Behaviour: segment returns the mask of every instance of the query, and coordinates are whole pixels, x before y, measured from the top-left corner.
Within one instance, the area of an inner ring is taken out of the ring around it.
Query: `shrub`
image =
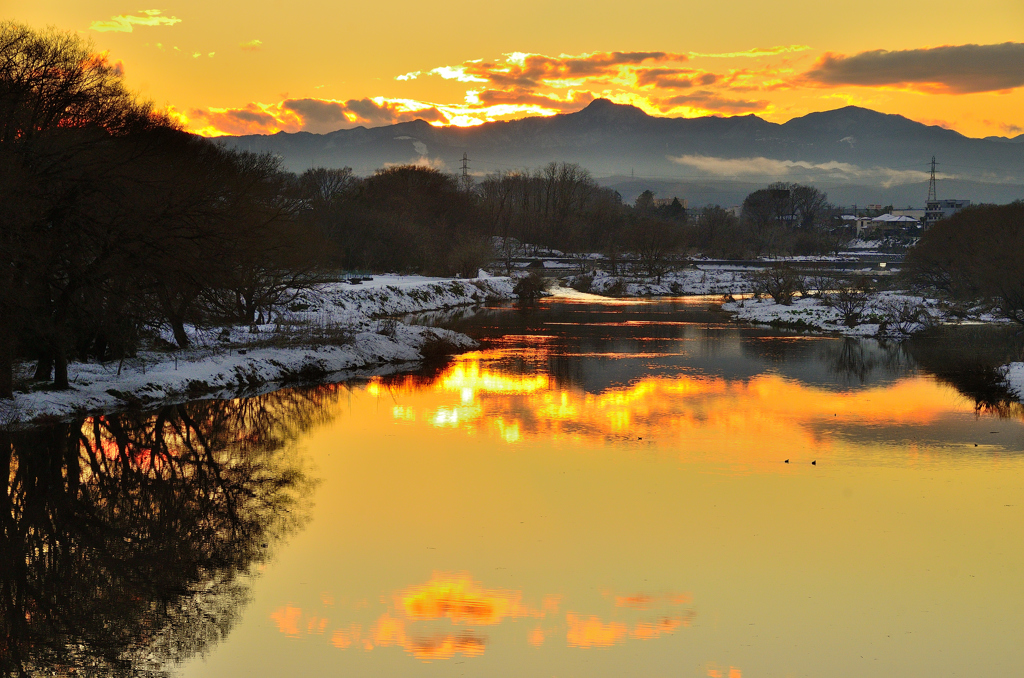
[[[851,328],[857,325],[866,308],[869,297],[869,287],[864,279],[857,282],[841,281],[837,279],[835,288],[821,295],[823,302],[828,306],[838,311],[844,324]]]
[[[802,282],[800,276],[789,266],[782,264],[764,269],[753,276],[753,280],[755,293],[771,296],[776,303],[786,305],[791,305],[792,301]]]
[[[577,291],[587,293],[591,291],[593,282],[595,277],[593,273],[581,274],[572,277],[569,282],[569,286]]]
[[[547,290],[551,284],[551,281],[539,271],[530,271],[529,275],[519,279],[512,292],[521,299],[535,299],[546,295]]]
[[[879,304],[878,308],[884,318],[879,329],[880,334],[887,331],[894,334],[908,335],[931,327],[934,323],[934,319],[924,304],[920,301],[915,299],[901,298],[897,299],[887,299]]]

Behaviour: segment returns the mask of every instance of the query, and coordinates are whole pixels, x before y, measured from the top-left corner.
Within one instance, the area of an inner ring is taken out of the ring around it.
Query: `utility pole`
[[[933,154],[931,161],[931,166],[930,177],[927,201],[930,202],[937,201],[936,184],[936,159]]]

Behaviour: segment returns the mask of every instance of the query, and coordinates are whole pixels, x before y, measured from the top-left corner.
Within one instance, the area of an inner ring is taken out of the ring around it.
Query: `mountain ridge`
[[[1004,187],[991,195],[1005,197],[1005,186],[1024,184],[1024,144],[1006,138],[974,139],[955,131],[856,106],[811,113],[779,124],[752,115],[675,118],[652,116],[635,107],[598,98],[579,111],[552,116],[493,122],[471,127],[434,127],[422,119],[378,127],[358,127],[319,134],[305,132],[223,137],[220,142],[239,149],[277,153],[287,168],[298,172],[313,166],[352,167],[357,174],[368,174],[387,165],[417,163],[452,170],[460,166],[463,153],[469,154],[471,170],[479,176],[497,171],[535,168],[551,162],[577,162],[598,177],[640,175],[649,177],[709,181],[748,180],[763,183],[775,180],[854,185],[880,188],[926,180],[931,156],[937,156],[943,176],[970,181],[974,185],[996,184]],[[977,201],[989,199],[981,188],[981,195],[964,197]]]

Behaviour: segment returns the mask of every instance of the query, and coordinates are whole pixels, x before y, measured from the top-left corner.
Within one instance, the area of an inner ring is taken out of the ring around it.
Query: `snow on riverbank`
[[[749,271],[727,269],[719,267],[709,267],[679,270],[667,273],[661,277],[660,283],[649,278],[626,276],[613,276],[603,271],[590,275],[580,275],[568,277],[566,284],[582,291],[605,296],[624,297],[727,294],[744,294],[752,291],[749,275]]]
[[[402,363],[422,360],[425,354],[463,350],[475,347],[475,342],[466,335],[442,329],[409,325],[381,317],[481,303],[489,299],[511,299],[513,282],[507,278],[485,278],[462,280],[391,276],[380,276],[359,285],[331,282],[303,292],[293,303],[273,316],[273,322],[256,327],[238,326],[188,330],[194,346],[186,350],[144,350],[122,363],[72,363],[69,367],[70,390],[54,391],[28,381],[33,366],[22,363],[15,380],[22,386],[13,401],[0,400],[0,427],[21,425],[89,413],[107,412],[135,405],[158,405],[198,398],[228,397],[269,391],[282,385],[331,378],[335,380],[399,371]]]
[[[790,305],[779,304],[769,297],[743,299],[723,304],[722,309],[734,313],[737,319],[752,323],[843,334],[847,336],[886,336],[901,337],[920,331],[931,325],[945,321],[946,317],[937,300],[896,292],[879,292],[866,295],[863,308],[851,324],[844,323],[844,314],[838,309],[817,298],[809,297],[796,298]]]

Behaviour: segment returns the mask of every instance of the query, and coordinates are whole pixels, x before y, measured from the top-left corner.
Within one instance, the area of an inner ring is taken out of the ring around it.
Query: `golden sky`
[[[305,130],[320,133],[358,125],[375,126],[421,117],[435,124],[466,124],[578,110],[597,96],[634,104],[655,115],[685,116],[755,114],[773,122],[853,104],[955,129],[972,137],[1024,133],[1024,4],[1020,0],[936,1],[848,0],[827,3],[793,0],[772,4],[743,0],[698,3],[666,0],[632,2],[524,0],[518,3],[392,2],[217,2],[186,0],[157,5],[126,4],[123,0],[6,0],[4,16],[32,26],[77,31],[124,68],[128,85],[179,117],[189,128],[208,135]]]

